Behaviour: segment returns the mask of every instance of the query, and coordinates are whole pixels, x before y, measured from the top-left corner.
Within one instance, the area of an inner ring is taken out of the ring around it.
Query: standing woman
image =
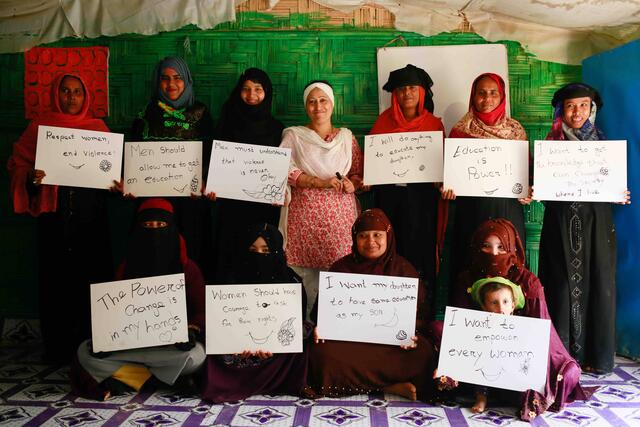
[[[314,81],[307,85],[303,94],[305,109],[310,120],[306,126],[293,126],[284,130],[281,146],[292,150],[288,181],[290,188],[288,206],[281,208],[280,229],[285,237],[285,245],[289,265],[302,277],[308,299],[307,314],[318,292],[319,269],[327,270],[336,260],[351,252],[351,226],[357,217],[358,205],[354,192],[362,186],[362,152],[350,130],[343,128],[334,128],[331,119],[335,101],[332,87],[325,81]]]
[[[552,320],[565,346],[576,360],[587,370],[604,373],[612,372],[615,352],[616,239],[611,207],[610,203],[580,202],[562,202],[546,201],[540,248],[540,278],[546,286],[546,293]],[[588,141],[605,139],[603,134],[595,125],[596,112],[603,104],[597,91],[588,85],[580,83],[571,83],[558,90],[553,96],[554,118],[551,132],[546,137],[550,140],[573,140]],[[630,194],[626,191],[624,203],[630,203]]]
[[[437,256],[436,251],[438,204],[440,196],[437,188],[431,183],[413,183],[374,186],[376,206],[384,211],[396,228],[396,233],[398,253],[407,259],[417,270],[421,277],[428,283],[427,288],[432,294],[435,288]],[[440,131],[444,133],[444,127],[440,119],[432,114],[434,108],[432,88],[433,82],[426,71],[409,63],[403,68],[392,71],[382,89],[392,93],[391,106],[379,116],[369,134],[428,131]]]
[[[38,129],[40,125],[110,132],[102,119],[93,118],[89,110],[91,97],[80,76],[73,74],[64,74],[57,77],[52,85],[52,110],[33,120],[13,148],[13,153],[8,162],[8,168],[11,178],[10,191],[16,213],[27,213],[37,218],[37,231],[40,321],[46,360],[65,363],[70,360],[79,343],[90,336],[89,284],[110,280],[113,272],[107,211],[107,191],[103,190],[42,184],[46,171],[34,169]],[[73,310],[60,308],[73,306]]]
[[[486,73],[477,77],[472,84],[469,106],[469,110],[452,129],[450,133],[450,138],[465,138],[527,140],[526,132],[519,122],[511,118],[506,117],[506,101],[504,80],[498,74]],[[453,189],[444,193],[446,198],[451,200],[456,199],[455,228],[452,246],[452,254],[451,277],[455,280],[460,272],[469,266],[465,262],[469,248],[471,235],[484,220],[495,218],[503,218],[509,220],[515,227],[521,239],[525,240],[525,223],[522,205],[530,203],[530,198],[517,199],[507,198],[477,197],[456,197]]]
[[[205,105],[195,100],[191,73],[185,61],[178,57],[166,57],[155,67],[152,83],[152,99],[143,112],[139,113],[132,126],[132,137],[134,141],[163,141],[167,140],[178,141],[189,141],[198,140],[203,141],[202,159],[203,183],[206,179],[211,149],[213,122],[208,109]],[[199,265],[205,267],[211,258],[212,246],[210,207],[206,200],[183,197],[168,198],[173,206],[176,221],[179,229],[186,241],[189,257]],[[212,273],[204,269],[205,277],[209,277]]]
[[[216,139],[225,141],[274,147],[279,145],[282,138],[283,124],[272,116],[271,111],[273,91],[271,81],[265,72],[257,68],[249,68],[240,76],[234,89],[222,108],[221,117],[214,134]],[[227,199],[220,199],[216,203],[217,276],[219,281],[233,266],[232,255],[228,249],[234,246],[239,236],[236,234],[248,224],[267,223],[278,226],[280,208],[269,204]]]

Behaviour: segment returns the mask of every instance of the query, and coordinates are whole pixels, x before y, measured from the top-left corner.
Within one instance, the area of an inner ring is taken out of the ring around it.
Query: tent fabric
[[[578,64],[586,57],[615,47],[640,37],[640,7],[636,1],[620,0],[583,0],[579,2],[568,2],[564,0],[525,0],[511,1],[489,0],[376,0],[374,5],[386,8],[395,15],[395,26],[398,30],[416,32],[427,36],[459,29],[465,16],[474,31],[488,41],[516,40],[543,60],[572,64]],[[124,0],[97,1],[93,0],[3,0],[0,12],[0,53],[24,51],[34,46],[55,41],[65,37],[84,37],[113,36],[125,33],[135,33],[149,35],[178,29],[191,23],[203,29],[210,29],[223,22],[235,21],[235,7],[244,0]],[[372,4],[371,0],[316,0],[319,4],[344,12],[350,12],[362,6]],[[269,0],[270,7],[274,7],[279,0]]]

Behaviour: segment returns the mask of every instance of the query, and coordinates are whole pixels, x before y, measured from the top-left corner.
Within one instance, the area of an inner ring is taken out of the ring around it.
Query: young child
[[[507,279],[502,277],[493,277],[478,280],[471,286],[470,293],[473,298],[483,311],[507,315],[512,315],[515,310],[523,308],[525,304],[525,300],[524,295],[520,287]],[[475,403],[470,410],[475,413],[481,413],[486,409],[487,401],[488,387],[479,386],[475,388]]]

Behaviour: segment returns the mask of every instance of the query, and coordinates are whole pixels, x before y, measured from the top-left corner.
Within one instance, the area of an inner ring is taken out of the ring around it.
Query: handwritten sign
[[[291,152],[290,148],[271,147],[214,140],[206,189],[206,193],[215,192],[217,197],[272,204],[283,204],[284,200]]]
[[[535,189],[534,196],[537,200],[581,201],[600,202],[619,202],[624,201],[624,193],[627,188],[627,140],[607,141],[569,141],[535,141],[534,184]]]
[[[550,330],[550,321],[546,319],[538,319],[519,316],[510,316],[481,311],[458,308],[448,306],[445,311],[444,326],[438,368],[438,373],[464,382],[518,391],[524,391],[530,389],[543,392],[546,383]]]
[[[492,139],[445,138],[444,189],[453,189],[457,196],[520,198],[527,197],[529,192],[528,149],[528,141]]]
[[[365,136],[364,182],[368,185],[427,182],[442,182],[443,172],[443,132],[413,132],[370,135]]]
[[[395,345],[407,345],[412,343],[411,339],[415,331],[417,296],[419,282],[417,278],[324,272],[320,272],[319,288],[318,331],[319,338],[346,341],[377,343]]]
[[[206,354],[223,354],[240,353],[246,350],[254,351],[258,350],[269,351],[273,353],[302,353],[303,320],[301,283],[285,284],[206,285]]]
[[[91,284],[91,311],[93,347],[95,352],[109,351],[158,346],[188,341],[188,325],[184,273],[178,274]]]
[[[108,189],[113,185],[113,181],[119,181],[121,174],[121,164],[123,145],[123,134],[46,126],[39,126],[37,141],[35,168],[45,171],[46,175],[41,183],[46,184],[89,188]]]
[[[193,193],[200,194],[202,179],[202,141],[146,141],[144,142],[129,142],[125,144],[124,153],[124,192],[138,196],[154,197],[159,196],[188,197]]]

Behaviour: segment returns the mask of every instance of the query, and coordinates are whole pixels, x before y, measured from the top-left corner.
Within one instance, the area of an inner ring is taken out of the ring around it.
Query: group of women
[[[445,378],[433,378],[442,326],[433,319],[435,283],[450,203],[456,202],[449,301],[452,306],[474,307],[467,290],[476,280],[499,275],[521,287],[526,303],[518,314],[553,320],[548,381],[544,395],[533,391],[520,395],[521,417],[527,420],[546,410],[589,395],[578,384],[580,365],[596,372],[609,372],[613,366],[612,318],[615,305],[615,239],[610,204],[548,202],[544,221],[540,260],[542,282],[525,267],[523,207],[532,198],[514,199],[458,197],[439,183],[374,186],[376,208],[361,212],[356,193],[370,189],[362,183],[363,153],[349,129],[333,127],[332,116],[336,101],[331,85],[325,81],[309,82],[302,96],[309,123],[286,128],[270,114],[274,88],[264,71],[251,67],[240,76],[215,125],[206,106],[195,100],[192,76],[184,60],[169,56],[156,65],[151,101],[134,121],[132,140],[203,140],[203,159],[209,160],[212,139],[290,148],[292,152],[284,207],[232,200],[217,200],[214,193],[202,197],[137,200],[137,212],[125,258],[112,274],[105,191],[41,184],[46,172],[34,168],[37,126],[46,125],[108,131],[104,123],[89,114],[90,95],[79,74],[62,74],[52,85],[52,111],[33,121],[15,145],[8,164],[15,212],[36,215],[38,228],[41,323],[47,358],[57,360],[74,359],[73,384],[78,392],[102,400],[124,389],[139,389],[152,380],[173,384],[199,370],[203,397],[215,402],[242,399],[252,394],[279,393],[334,396],[380,391],[399,394],[411,399],[427,399],[451,383]],[[169,274],[184,271],[188,299],[189,342],[161,348],[95,353],[91,347],[88,296],[89,284],[119,279]],[[274,354],[261,351],[220,356],[204,355],[204,282],[211,283],[303,283],[304,353]],[[313,330],[320,270],[420,278],[413,345],[398,347],[384,345],[320,340]],[[370,133],[445,131],[441,120],[433,115],[433,82],[425,70],[410,65],[392,72],[383,89],[392,93],[391,106],[378,117]],[[472,84],[468,113],[453,127],[450,137],[528,139],[521,125],[506,115],[505,82],[498,74],[482,74]],[[595,89],[583,84],[570,84],[554,95],[554,124],[549,139],[595,140],[603,137],[595,125],[595,113],[602,104]],[[212,227],[210,206],[216,206],[216,222]],[[120,183],[114,183],[113,192],[123,191]],[[78,310],[52,310],[64,306]]]

